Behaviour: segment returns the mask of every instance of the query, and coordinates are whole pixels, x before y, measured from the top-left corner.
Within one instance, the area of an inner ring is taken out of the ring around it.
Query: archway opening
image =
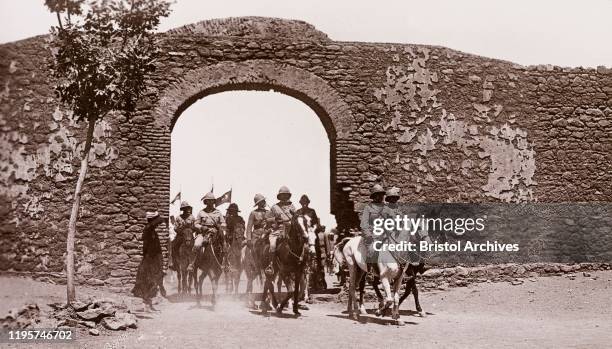
[[[331,158],[333,142],[320,117],[321,110],[314,111],[312,107],[289,95],[270,91],[214,91],[184,109],[174,123],[171,136],[171,164],[170,191],[172,198],[178,193],[194,207],[194,215],[202,208],[201,197],[212,189],[217,197],[232,189],[232,202],[237,203],[245,220],[252,208],[254,193],[261,193],[267,197],[270,206],[276,202],[276,193],[281,185],[287,185],[293,194],[292,201],[299,208],[298,200],[302,194],[307,194],[311,201],[311,207],[317,210],[323,224],[329,227],[336,225],[335,218],[330,214],[332,173]],[[175,215],[179,213],[179,202],[170,205],[170,214]],[[227,203],[218,208],[225,214]]]

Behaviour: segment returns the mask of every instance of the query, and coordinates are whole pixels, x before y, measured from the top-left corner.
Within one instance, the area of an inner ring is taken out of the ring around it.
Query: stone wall
[[[593,69],[540,66],[527,67],[439,47],[419,45],[336,42],[304,22],[262,18],[237,18],[203,22],[158,35],[164,52],[155,76],[149,81],[150,93],[141,101],[138,113],[129,120],[117,114],[97,125],[92,167],[85,186],[76,247],[79,281],[122,289],[130,288],[140,256],[140,237],[146,209],[158,209],[167,213],[169,194],[170,133],[179,114],[200,97],[228,90],[276,90],[301,100],[316,112],[327,131],[331,146],[331,207],[341,226],[354,224],[356,213],[367,200],[369,188],[376,182],[401,187],[406,202],[563,202],[568,201],[609,202],[612,192],[612,71],[604,67]],[[62,272],[66,230],[84,129],[56,101],[48,79],[45,36],[0,45],[0,118],[1,136],[0,203],[1,221],[0,270]]]

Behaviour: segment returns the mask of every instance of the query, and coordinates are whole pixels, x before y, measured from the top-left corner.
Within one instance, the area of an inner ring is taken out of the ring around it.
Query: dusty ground
[[[421,303],[428,316],[422,318],[409,311],[415,307],[410,297],[403,306],[402,316],[406,323],[403,327],[392,325],[388,319],[369,315],[361,322],[350,320],[345,313],[346,305],[331,301],[337,295],[324,295],[297,319],[290,315],[265,317],[255,312],[249,312],[240,301],[224,297],[213,312],[206,302],[199,308],[191,301],[164,300],[158,305],[162,312],[140,320],[138,329],[114,333],[104,331],[99,338],[82,334],[73,347],[92,348],[148,348],[191,347],[214,348],[222,347],[243,348],[265,347],[304,348],[412,347],[477,348],[531,347],[536,348],[610,348],[612,343],[612,271],[593,272],[587,277],[578,272],[573,280],[565,276],[535,278],[515,286],[508,283],[485,283],[442,291],[421,293]],[[7,309],[32,300],[40,305],[64,299],[64,287],[15,278],[2,278],[0,284],[0,313],[6,313]],[[102,291],[79,288],[79,294],[110,295]],[[131,297],[124,297],[125,301],[134,307],[140,304]],[[52,347],[66,347],[63,343]]]

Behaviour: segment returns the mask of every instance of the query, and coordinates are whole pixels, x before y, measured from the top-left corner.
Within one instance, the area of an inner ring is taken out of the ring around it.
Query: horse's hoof
[[[399,326],[404,326],[405,324],[405,322],[399,319],[396,319],[396,325]]]
[[[276,312],[277,314],[281,314],[283,310],[283,307],[279,305],[279,306],[276,307]]]
[[[426,313],[422,311],[419,311],[418,314],[419,317],[424,317],[422,318],[426,317]]]
[[[299,306],[298,304],[298,309],[307,310],[309,310],[309,307],[305,305],[301,304]]]
[[[293,312],[296,317],[298,317],[302,315],[299,311],[300,310],[295,309],[294,310]]]

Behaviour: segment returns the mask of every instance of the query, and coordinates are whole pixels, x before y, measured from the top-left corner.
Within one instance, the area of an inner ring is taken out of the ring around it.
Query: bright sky
[[[224,0],[220,1],[178,0],[172,7],[173,13],[161,23],[161,31],[210,18],[249,16],[263,16],[298,19],[311,23],[335,40],[350,41],[415,43],[445,46],[466,52],[507,60],[526,65],[535,64],[594,67],[602,64],[612,68],[612,0],[460,0],[376,0],[318,0],[298,1],[276,0]],[[172,136],[172,162],[171,195],[182,189],[184,195],[197,209],[201,195],[209,190],[213,180],[217,196],[231,187],[244,216],[251,210],[253,193],[262,192],[273,203],[279,186],[286,183],[293,192],[295,203],[304,191],[311,196],[312,206],[317,209],[328,227],[334,218],[323,213],[329,212],[329,144],[324,130],[315,113],[302,103],[287,96],[266,92],[228,92],[207,97],[187,109],[179,119]],[[55,24],[56,18],[45,10],[42,0],[0,0],[0,42],[9,42],[48,32],[49,26]]]
[[[214,186],[214,192],[217,197],[232,188],[232,201],[237,203],[245,220],[253,207],[254,193],[263,193],[270,207],[277,202],[276,195],[281,185],[287,185],[293,194],[292,200],[299,209],[298,199],[306,192],[311,201],[310,207],[315,208],[321,217],[322,223],[330,227],[336,223],[330,214],[329,191],[329,141],[325,130],[317,115],[306,104],[286,95],[273,92],[250,91],[246,92],[225,92],[209,96],[195,103],[180,116],[172,132],[171,196],[181,191],[183,198],[189,201],[196,212],[203,206],[199,199]],[[178,203],[172,207],[171,212],[178,212]],[[228,205],[222,205],[223,213]]]
[[[161,31],[206,19],[242,16],[263,16],[300,19],[312,24],[335,40],[353,41],[417,43],[444,46],[471,53],[508,60],[522,64],[554,64],[564,66],[612,66],[612,47],[609,43],[612,36],[612,0],[427,0],[318,0],[298,1],[276,0],[230,0],[214,1],[192,0],[177,0],[172,7],[173,13],[162,22]],[[55,23],[55,17],[46,11],[43,0],[0,0],[0,42],[13,41],[48,32],[49,26]]]

